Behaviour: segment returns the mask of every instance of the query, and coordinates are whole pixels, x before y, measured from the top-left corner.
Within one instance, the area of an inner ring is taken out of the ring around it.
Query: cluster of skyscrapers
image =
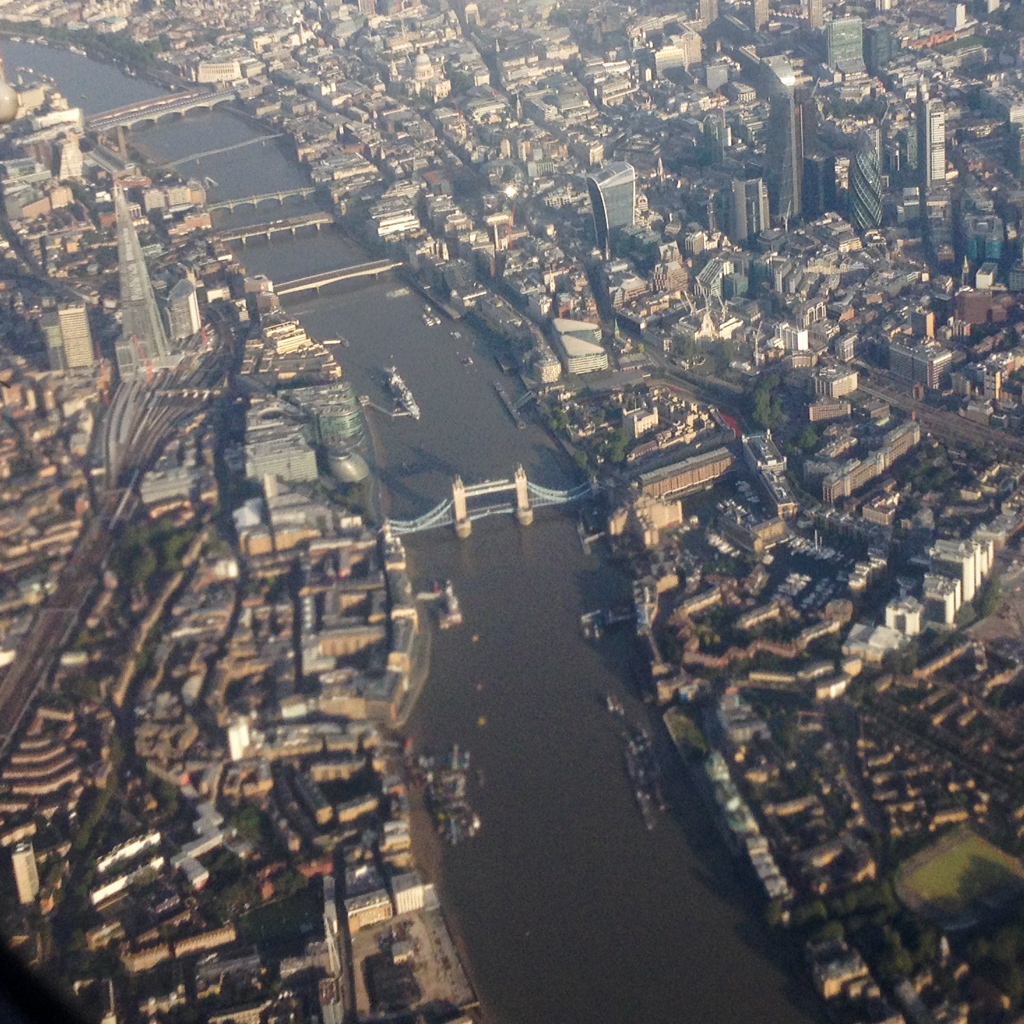
[[[727,233],[735,243],[742,243],[774,223],[784,226],[803,217],[816,217],[836,207],[836,158],[817,152],[813,104],[798,90],[792,64],[783,56],[762,58],[762,85],[770,101],[763,177],[739,177],[732,184]],[[903,158],[922,194],[922,204],[930,192],[946,184],[946,141],[944,103],[929,96],[927,84],[919,86],[915,124],[905,140]],[[881,226],[884,181],[881,131],[877,126],[861,133],[849,158],[848,218],[862,232]],[[613,163],[587,176],[598,248],[609,255],[615,229],[633,225],[637,175],[628,163]],[[810,25],[824,29],[826,64],[838,72],[855,73],[865,69],[865,32],[860,17],[842,17],[825,23],[821,0],[807,0],[805,9]],[[731,132],[720,109],[708,114],[703,124],[705,157],[713,167],[723,163]],[[753,19],[758,32],[767,25],[770,15],[768,0],[753,0]],[[700,19],[706,26],[718,17],[717,0],[700,0]]]

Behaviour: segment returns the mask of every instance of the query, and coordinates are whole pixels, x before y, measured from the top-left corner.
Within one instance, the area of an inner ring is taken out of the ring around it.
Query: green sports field
[[[1024,888],[1024,867],[1019,860],[1005,853],[969,829],[961,829],[941,839],[903,864],[899,871],[896,884],[897,894],[908,907],[930,917],[951,921],[975,917],[985,904],[1000,902],[1009,895]]]

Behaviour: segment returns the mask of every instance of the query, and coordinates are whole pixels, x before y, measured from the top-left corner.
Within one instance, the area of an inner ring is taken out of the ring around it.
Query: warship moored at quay
[[[667,809],[662,793],[660,781],[661,771],[650,738],[644,730],[631,725],[627,727],[625,757],[628,777],[635,788],[635,796],[643,817],[645,826],[649,830],[653,829],[655,822],[655,808],[663,810]]]
[[[525,429],[526,424],[517,408],[505,390],[500,381],[494,381],[492,385],[519,429]]]
[[[398,403],[417,421],[420,417],[420,409],[411,391],[397,371],[395,365],[384,368],[386,383]]]

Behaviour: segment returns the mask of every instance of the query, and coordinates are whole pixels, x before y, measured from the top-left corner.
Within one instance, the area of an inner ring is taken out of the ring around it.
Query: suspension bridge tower
[[[456,535],[461,539],[467,539],[472,533],[472,523],[468,515],[465,486],[460,476],[456,476],[453,482],[452,493],[454,524]]]
[[[518,464],[514,474],[514,481],[516,497],[516,517],[521,526],[526,526],[533,523],[534,513],[529,501],[528,482],[526,472],[522,464]]]

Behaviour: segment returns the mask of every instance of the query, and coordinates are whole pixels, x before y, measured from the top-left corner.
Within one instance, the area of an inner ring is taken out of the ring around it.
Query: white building
[[[918,635],[921,631],[923,605],[916,598],[908,597],[902,599],[890,601],[885,610],[885,623],[888,628],[896,630],[905,636],[909,637]]]
[[[238,60],[228,61],[199,61],[195,68],[195,79],[198,84],[216,84],[234,82],[242,78],[241,66]]]
[[[425,898],[424,884],[419,874],[415,872],[410,872],[393,877],[392,884],[396,914],[402,914],[423,909]]]
[[[248,719],[238,718],[228,728],[227,733],[230,757],[233,762],[243,759],[247,754],[251,739]]]
[[[657,428],[659,424],[659,414],[656,406],[652,409],[642,409],[631,410],[623,413],[623,425],[631,438],[636,439],[648,432]]]
[[[570,374],[580,374],[608,369],[609,364],[608,354],[605,349],[599,344],[568,334],[558,334],[558,341],[566,371]]]
[[[926,621],[947,625],[953,625],[961,605],[961,596],[962,590],[960,580],[936,573],[925,574],[923,585],[923,593]]]
[[[789,324],[782,324],[779,328],[779,337],[786,352],[808,351],[809,347],[809,331],[805,328],[799,328]]]
[[[19,901],[23,905],[32,904],[39,890],[39,879],[34,850],[31,842],[26,841],[17,844],[12,851],[12,864]]]
[[[938,540],[929,551],[932,564],[932,571],[944,574],[961,582],[961,598],[964,603],[972,601],[981,580],[981,574],[974,545],[970,541],[947,540]]]

